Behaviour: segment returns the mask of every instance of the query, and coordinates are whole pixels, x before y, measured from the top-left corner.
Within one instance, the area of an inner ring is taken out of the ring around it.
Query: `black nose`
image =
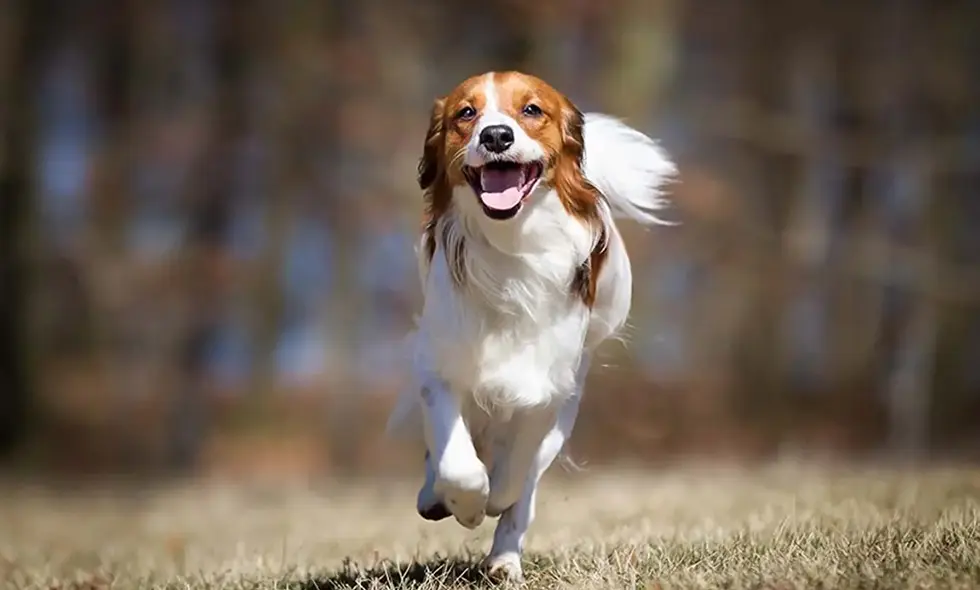
[[[514,135],[512,129],[506,125],[491,125],[482,130],[479,137],[480,143],[483,146],[489,151],[495,153],[500,153],[506,151],[514,142]]]

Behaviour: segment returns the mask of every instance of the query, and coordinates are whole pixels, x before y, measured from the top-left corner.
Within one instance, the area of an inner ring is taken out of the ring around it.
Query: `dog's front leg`
[[[485,466],[478,456],[462,414],[459,400],[442,381],[432,380],[423,387],[422,392],[425,423],[425,436],[430,455],[426,469],[433,468],[434,482],[431,488],[461,525],[472,530],[484,521],[489,490],[489,481]]]
[[[497,524],[491,549],[484,563],[492,576],[517,581],[524,579],[521,562],[526,534],[534,518],[537,488],[541,478],[561,451],[572,432],[577,418],[584,382],[589,366],[589,358],[582,359],[578,372],[575,394],[564,403],[551,427],[534,450],[532,461],[529,470],[525,468],[518,500],[503,511]],[[522,465],[511,462],[511,477],[519,477]],[[490,510],[494,509],[493,491],[491,491]],[[507,458],[512,461],[520,455],[513,454]],[[497,466],[495,457],[494,477],[497,473]]]
[[[422,518],[432,521],[440,521],[452,515],[440,497],[436,493],[434,488],[436,480],[436,470],[433,464],[432,458],[430,453],[426,450],[425,457],[425,480],[417,496],[417,511]]]
[[[487,507],[487,513],[491,516],[498,516],[519,501],[525,490],[525,484],[534,464],[543,440],[555,424],[557,412],[553,406],[523,409],[515,412],[506,428],[506,435],[494,442],[493,465],[490,476],[490,489]]]
[[[530,469],[525,475],[518,500],[502,513],[495,530],[492,547],[484,563],[491,576],[516,581],[523,580],[523,572],[521,562],[526,534],[534,518],[537,487],[542,476],[560,452],[571,433],[578,410],[579,397],[567,401],[562,409],[557,421],[541,442],[537,449]]]

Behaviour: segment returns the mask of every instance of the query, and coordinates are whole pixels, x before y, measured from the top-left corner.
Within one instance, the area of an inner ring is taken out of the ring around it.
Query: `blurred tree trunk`
[[[837,96],[833,68],[834,40],[823,27],[804,33],[796,43],[788,69],[793,103],[804,136],[813,139],[805,147],[803,176],[796,192],[787,230],[787,251],[791,259],[789,300],[782,337],[787,339],[785,351],[787,377],[792,390],[811,393],[829,384],[828,345],[827,331],[829,315],[827,270],[834,234],[836,213],[843,196],[841,151],[834,128],[834,114]]]
[[[87,51],[96,68],[94,84],[97,112],[93,114],[104,134],[92,158],[97,180],[89,189],[88,213],[90,234],[96,245],[86,261],[89,282],[94,288],[92,299],[96,319],[90,328],[95,345],[91,355],[107,366],[115,365],[106,381],[114,415],[112,427],[116,447],[113,452],[118,463],[115,467],[134,472],[147,468],[145,424],[132,418],[137,408],[133,405],[141,396],[140,380],[130,377],[146,368],[134,351],[143,348],[135,345],[133,315],[120,313],[121,303],[114,295],[119,292],[108,287],[116,276],[130,274],[118,269],[132,266],[125,249],[125,223],[133,211],[133,195],[127,184],[133,163],[131,138],[133,118],[133,79],[135,50],[134,4],[139,0],[127,0],[115,3],[104,1],[97,5],[100,12],[105,11],[109,16],[91,18],[86,33]]]
[[[746,198],[755,201],[752,214],[757,216],[759,230],[753,243],[751,281],[751,305],[741,324],[738,347],[743,365],[739,388],[745,407],[752,408],[757,431],[767,449],[780,442],[785,430],[789,406],[786,389],[780,379],[784,372],[784,357],[779,338],[786,302],[786,280],[790,266],[783,243],[788,215],[795,198],[793,191],[799,172],[799,154],[780,148],[774,137],[761,137],[746,148],[752,160],[748,165]],[[799,16],[792,8],[799,8],[799,2],[775,5],[757,1],[744,4],[742,10],[744,60],[740,85],[743,101],[762,116],[776,121],[790,112],[788,67],[795,37],[801,30]],[[791,123],[798,124],[797,118],[787,118]]]
[[[197,183],[190,189],[196,193],[191,201],[189,234],[186,246],[189,266],[188,323],[180,357],[184,379],[177,393],[172,419],[171,458],[173,467],[187,470],[195,465],[209,427],[207,389],[208,353],[213,345],[222,321],[227,300],[223,286],[227,255],[225,244],[233,205],[236,173],[235,156],[247,122],[245,76],[250,54],[247,36],[251,3],[231,0],[216,0],[212,3],[211,32],[209,36],[206,59],[214,84],[209,113],[212,124],[207,151],[198,173]]]
[[[277,373],[276,349],[283,330],[284,306],[282,269],[287,262],[291,222],[302,191],[306,164],[303,156],[307,129],[300,125],[312,86],[303,67],[288,67],[289,62],[304,65],[308,57],[303,52],[310,42],[306,28],[319,29],[324,23],[322,4],[300,4],[293,1],[283,13],[268,17],[270,26],[264,38],[253,42],[264,45],[267,51],[264,55],[267,60],[265,77],[276,85],[275,100],[271,101],[267,122],[262,132],[263,139],[268,142],[270,184],[262,196],[262,209],[264,245],[249,285],[253,319],[250,331],[255,350],[251,389],[255,394],[269,394],[275,390]],[[255,10],[260,16],[264,10]]]
[[[735,357],[740,321],[750,300],[753,283],[750,273],[757,216],[740,214],[753,208],[757,190],[751,173],[758,165],[746,145],[733,138],[710,110],[746,102],[742,82],[749,59],[749,37],[743,24],[751,17],[747,8],[735,3],[719,3],[708,0],[686,0],[677,7],[678,64],[671,89],[670,112],[665,139],[680,167],[682,182],[673,189],[682,213],[687,213],[682,228],[676,228],[679,254],[671,254],[668,264],[675,265],[675,272],[687,266],[693,286],[673,296],[679,308],[677,316],[689,319],[680,323],[688,367],[710,367],[683,376],[689,387],[688,394],[679,398],[681,420],[675,430],[681,437],[696,437],[695,443],[732,423],[729,404],[736,405],[735,414],[745,405],[733,400],[733,384],[744,366]],[[644,306],[634,309],[637,316],[652,314],[653,310]]]
[[[936,100],[928,111],[930,127],[940,128],[940,134],[951,132],[944,121],[955,121],[955,139],[950,142],[937,142],[945,154],[935,156],[936,179],[930,204],[934,215],[933,236],[941,306],[936,312],[939,325],[933,356],[930,450],[965,452],[975,459],[980,451],[980,429],[976,426],[980,412],[980,305],[980,232],[976,231],[976,221],[980,216],[980,201],[975,193],[980,183],[980,78],[980,37],[975,34],[975,26],[980,20],[980,2],[959,5],[960,10],[946,12],[932,37],[951,41],[942,54],[930,43],[929,64],[941,64],[947,74],[946,83],[933,91]],[[962,83],[948,85],[950,79]]]
[[[600,97],[606,108],[641,128],[645,128],[654,114],[659,111],[665,76],[670,66],[672,40],[670,15],[673,8],[671,0],[619,0],[614,13],[612,25],[605,30],[613,50],[608,67],[602,72],[603,78],[599,86],[607,90],[606,96]]]
[[[41,33],[47,3],[37,0],[24,0],[17,2],[7,2],[0,9],[0,18],[5,21],[0,27],[0,457],[15,450],[30,432],[33,391],[31,338],[29,334],[31,290],[30,270],[31,206],[33,195],[35,98],[37,61],[43,42]]]
[[[912,458],[925,451],[929,436],[930,387],[936,327],[934,309],[936,291],[932,264],[928,201],[931,172],[928,155],[923,147],[921,118],[916,116],[916,95],[920,85],[914,74],[921,66],[921,39],[916,24],[923,15],[922,5],[916,0],[881,3],[888,7],[889,17],[877,57],[883,72],[882,92],[878,97],[880,123],[889,153],[880,171],[881,191],[875,194],[883,226],[886,230],[889,256],[883,261],[885,268],[899,270],[886,273],[886,291],[891,304],[885,307],[886,331],[894,334],[884,387],[889,418],[889,446],[894,453]],[[889,59],[903,52],[906,59]]]

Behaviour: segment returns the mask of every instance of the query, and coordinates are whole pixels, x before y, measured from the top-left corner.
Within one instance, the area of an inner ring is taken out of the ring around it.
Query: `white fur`
[[[389,433],[424,438],[430,454],[425,485],[418,496],[420,512],[441,499],[460,524],[472,529],[487,516],[500,516],[487,565],[508,578],[520,578],[524,537],[533,517],[536,486],[572,432],[592,350],[624,327],[631,304],[632,273],[627,252],[612,217],[615,212],[646,223],[663,223],[652,213],[664,206],[658,188],[675,170],[663,151],[645,135],[606,115],[585,115],[585,175],[603,193],[602,222],[608,238],[608,257],[599,275],[596,298],[591,310],[569,291],[576,268],[589,257],[600,231],[567,214],[551,186],[537,185],[522,211],[507,222],[486,218],[468,186],[456,189],[451,210],[439,220],[435,231],[437,247],[430,263],[420,248],[419,268],[426,301],[411,341],[413,378],[389,419]],[[535,151],[522,139],[514,140],[521,159],[533,159]],[[454,258],[460,240],[464,243],[461,267]],[[493,108],[480,119],[503,120]],[[516,139],[524,133],[512,121]],[[449,248],[442,248],[443,231]],[[454,268],[463,270],[454,280]]]

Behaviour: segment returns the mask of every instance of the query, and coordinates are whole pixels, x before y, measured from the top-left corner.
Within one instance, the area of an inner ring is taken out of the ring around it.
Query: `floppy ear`
[[[561,127],[563,156],[572,158],[578,167],[582,166],[584,154],[584,116],[572,102],[566,98],[563,102],[561,110]]]
[[[439,153],[442,149],[443,139],[443,121],[445,98],[440,98],[435,100],[431,111],[429,127],[425,138],[422,155],[418,165],[418,185],[424,191],[430,188],[442,172],[439,168]]]
[[[584,116],[566,97],[562,102],[560,122],[562,145],[555,168],[554,184],[560,199],[568,212],[581,218],[587,218],[596,216],[597,189],[585,178],[583,165],[584,157]]]

